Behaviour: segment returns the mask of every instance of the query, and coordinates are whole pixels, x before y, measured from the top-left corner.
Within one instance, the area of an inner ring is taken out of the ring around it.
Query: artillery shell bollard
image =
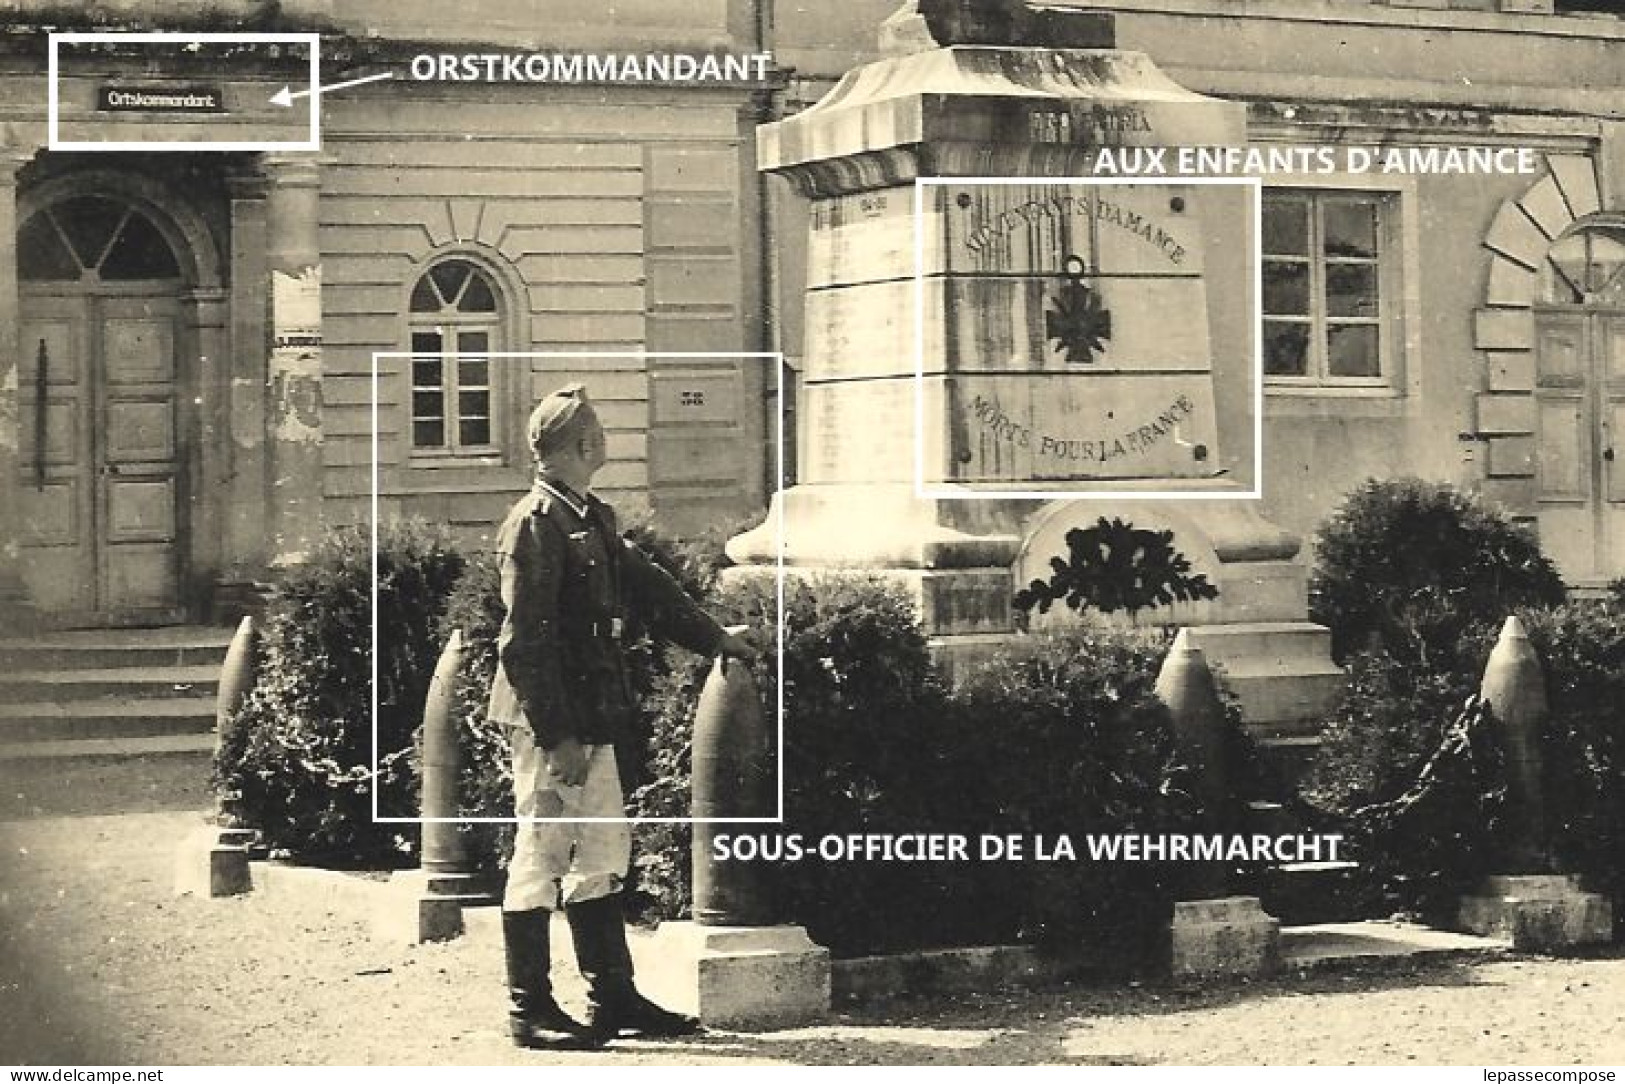
[[[1176,902],[1170,928],[1170,973],[1177,978],[1208,976],[1254,976],[1271,972],[1279,963],[1279,921],[1265,912],[1256,896],[1226,896],[1227,878],[1223,865],[1207,864],[1197,871],[1187,900]],[[1207,810],[1215,809],[1226,793],[1224,766],[1224,712],[1214,679],[1202,652],[1193,644],[1190,629],[1181,629],[1158,675],[1154,690],[1170,711],[1178,757],[1190,769],[1195,795]],[[1203,831],[1217,831],[1210,818]]]
[[[1511,940],[1518,950],[1540,951],[1610,941],[1612,934],[1612,909],[1607,897],[1582,891],[1577,878],[1552,873],[1545,826],[1541,747],[1548,706],[1543,670],[1519,618],[1508,617],[1486,665],[1480,692],[1492,710],[1505,757],[1508,784],[1507,813],[1511,831],[1502,874],[1487,878],[1474,895],[1463,897],[1459,914],[1460,926],[1472,932]]]
[[[747,666],[717,659],[703,689],[694,724],[693,787],[694,844],[692,853],[695,921],[663,923],[652,938],[647,963],[640,965],[640,981],[656,1000],[699,1017],[708,1026],[746,1028],[796,1025],[825,1017],[831,1005],[831,965],[828,950],[812,942],[803,927],[778,923],[763,863],[739,860],[716,861],[712,847],[720,834],[775,832],[773,823],[727,823],[738,818],[774,818],[774,741]]]
[[[208,899],[248,893],[253,887],[249,859],[256,832],[240,824],[236,795],[217,795],[211,823],[189,834],[176,849],[175,888],[176,895],[194,894]],[[222,747],[229,736],[239,709],[255,683],[258,663],[258,635],[253,616],[244,616],[231,642],[223,664],[217,692],[214,761],[217,765]]]
[[[691,814],[694,819],[691,858],[694,920],[703,926],[772,926],[774,917],[765,864],[744,861],[718,862],[712,860],[717,835],[742,827],[724,822],[725,818],[774,818],[775,810],[773,739],[760,711],[755,687],[744,667],[737,664],[725,673],[725,661],[718,659],[701,693],[692,740],[692,793]]]
[[[459,826],[458,787],[460,760],[455,711],[455,688],[463,657],[462,633],[454,631],[441,655],[429,687],[424,710],[422,772],[421,824],[422,856],[420,869],[395,873],[374,914],[373,931],[381,939],[413,944],[457,938],[464,932],[463,907],[490,901],[477,891]]]
[[[1511,829],[1508,841],[1507,872],[1544,873],[1550,869],[1545,836],[1542,785],[1541,730],[1549,709],[1543,672],[1519,618],[1508,617],[1487,662],[1479,694],[1491,706],[1505,759],[1508,787],[1506,810]]]

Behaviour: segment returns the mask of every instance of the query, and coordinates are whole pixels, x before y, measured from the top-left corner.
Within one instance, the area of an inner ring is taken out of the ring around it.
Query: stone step
[[[1237,697],[1247,722],[1256,732],[1301,734],[1316,733],[1342,693],[1346,680],[1344,672],[1331,658],[1329,629],[1307,621],[1277,621],[1195,626],[1188,631],[1219,680]]]
[[[1190,631],[1196,645],[1213,664],[1234,660],[1257,658],[1287,659],[1292,658],[1330,660],[1331,631],[1324,626],[1305,621],[1292,622],[1257,622],[1233,625],[1214,625],[1192,626]]]
[[[1321,743],[1317,734],[1271,734],[1254,731],[1253,736],[1260,755],[1274,770],[1278,777],[1288,785],[1295,786],[1304,776],[1319,750]]]
[[[1359,891],[1358,864],[1344,859],[1287,863],[1261,871],[1253,888],[1267,912],[1280,920],[1284,926],[1300,926],[1327,922],[1358,912],[1357,899]]]
[[[142,667],[126,666],[79,669],[21,670],[0,674],[0,704],[36,701],[67,704],[106,698],[141,700],[187,696],[215,696],[220,675],[220,665],[195,664]]]
[[[1487,877],[1473,892],[1460,900],[1459,923],[1466,929],[1483,936],[1508,938],[1520,951],[1552,951],[1580,945],[1605,944],[1613,939],[1614,919],[1611,902],[1606,896],[1584,891],[1579,877],[1571,875],[1500,875]]]
[[[1323,721],[1331,715],[1345,687],[1346,676],[1330,662],[1318,663],[1307,660],[1241,660],[1214,668],[1221,681],[1239,700],[1245,719],[1254,728],[1261,731],[1299,734],[1318,732]]]
[[[1317,859],[1283,863],[1260,870],[1248,878],[1244,892],[1260,897],[1266,911],[1287,926],[1329,921],[1358,911],[1355,906],[1357,890],[1357,864],[1340,857],[1334,858],[1328,842],[1327,849]],[[1247,833],[1274,836],[1299,836],[1312,834],[1312,829],[1291,809],[1278,801],[1256,800],[1248,803],[1242,829]],[[1339,856],[1346,854],[1346,842],[1336,849]]]
[[[981,992],[1054,983],[1076,975],[1092,961],[1078,950],[1044,951],[1025,945],[918,951],[832,961],[832,982],[837,1004],[874,998],[962,992]],[[1510,942],[1391,921],[1363,921],[1284,927],[1280,932],[1281,963],[1289,969],[1366,965],[1381,960],[1480,958],[1499,956],[1512,951]],[[476,907],[464,909],[465,938],[499,954],[501,945],[500,908]],[[321,892],[317,872],[265,863],[254,867],[271,891]],[[628,939],[639,973],[652,975],[673,965],[653,932],[633,928]],[[357,915],[367,914],[388,883],[347,878],[352,883],[325,890],[342,896]],[[553,936],[562,969],[569,973],[572,947],[563,919],[555,917]],[[339,883],[341,875],[327,874],[327,882]]]
[[[206,735],[211,742],[215,723],[215,700],[213,696],[171,697],[141,700],[106,699],[69,703],[43,702],[0,703],[0,746],[24,742],[96,739],[124,739],[161,736]]]
[[[1249,833],[1260,833],[1272,835],[1294,834],[1303,830],[1303,826],[1293,814],[1279,802],[1264,800],[1256,800],[1247,802],[1247,812],[1244,828]]]
[[[1279,948],[1283,964],[1288,967],[1304,967],[1389,958],[1445,957],[1457,955],[1497,955],[1509,952],[1512,946],[1509,941],[1443,931],[1415,924],[1380,921],[1329,923],[1282,928]]]
[[[179,626],[147,629],[104,629],[51,632],[25,638],[11,637],[0,639],[0,668],[7,670],[29,670],[210,665],[217,667],[224,660],[234,629],[206,626]]]
[[[72,757],[209,756],[214,745],[215,699],[222,666],[234,629],[191,625],[154,628],[66,630],[0,639],[0,760],[43,760]]]
[[[193,758],[206,762],[213,756],[215,736],[211,733],[165,734],[142,737],[92,738],[11,742],[0,741],[0,761],[47,761],[89,757],[122,758],[164,756]]]

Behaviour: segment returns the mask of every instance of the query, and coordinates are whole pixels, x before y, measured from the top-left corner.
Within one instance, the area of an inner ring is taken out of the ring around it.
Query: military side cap
[[[528,426],[528,435],[531,446],[538,450],[544,450],[557,445],[560,438],[570,430],[574,421],[583,407],[589,405],[584,383],[574,383],[549,394],[540,401],[531,414]]]

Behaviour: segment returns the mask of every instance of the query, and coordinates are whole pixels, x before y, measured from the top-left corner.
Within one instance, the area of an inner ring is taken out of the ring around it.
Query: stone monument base
[[[1235,977],[1264,975],[1274,970],[1279,964],[1279,921],[1265,912],[1256,897],[1229,897],[1175,903],[1171,929],[1170,972],[1175,979],[1222,976]]]
[[[823,1019],[831,1009],[831,964],[828,950],[812,942],[801,926],[747,927],[704,926],[691,922],[663,923],[646,942],[650,952],[650,965],[638,968],[638,984],[649,997],[668,1008],[697,1016],[707,1026],[747,1029],[794,1026]]]
[[[1576,877],[1560,875],[1489,876],[1474,895],[1463,897],[1458,921],[1465,930],[1484,936],[1508,939],[1519,951],[1546,951],[1588,944],[1604,944],[1611,941],[1613,921],[1611,903],[1603,896],[1581,890]]]
[[[202,826],[185,837],[176,849],[175,890],[176,895],[192,894],[204,898],[220,898],[248,893],[253,889],[249,860],[256,833],[249,829]]]
[[[1171,502],[1083,500],[1051,503],[1031,516],[1012,573],[1018,587],[1048,576],[1050,559],[1067,554],[1067,532],[1094,527],[1100,519],[1119,519],[1139,529],[1172,532],[1172,544],[1218,592],[1217,599],[1175,603],[1146,612],[1140,621],[1190,628],[1193,643],[1239,702],[1250,731],[1261,740],[1316,736],[1347,681],[1332,657],[1329,630],[1308,620],[1308,567],[1296,560],[1301,541],[1264,518],[1251,502],[1231,500],[1202,499]],[[1064,607],[1056,605],[1048,617],[1034,617],[1034,629],[1072,620]]]
[[[1020,544],[1019,507],[1031,507],[1038,502],[980,502],[919,498],[905,482],[799,484],[774,495],[766,522],[728,541],[727,554],[738,566],[724,571],[724,578],[776,576],[781,558],[786,577],[812,577],[831,572],[855,572],[884,579],[897,587],[915,606],[935,658],[950,678],[1006,643],[1013,631],[1010,600],[1015,592],[1009,566]]]
[[[1326,627],[1304,620],[1189,626],[1195,645],[1200,648],[1226,687],[1236,695],[1250,732],[1261,740],[1315,737],[1337,703],[1348,679],[1344,671],[1331,657],[1331,634]]]
[[[396,871],[379,899],[372,916],[372,933],[381,940],[410,944],[456,939],[464,933],[463,907],[489,903],[489,896],[476,891],[472,875],[437,873],[420,870]]]

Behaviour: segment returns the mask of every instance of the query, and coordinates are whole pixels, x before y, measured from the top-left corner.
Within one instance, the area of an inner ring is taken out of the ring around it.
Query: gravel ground
[[[900,999],[845,1010],[824,1026],[763,1034],[717,1033],[686,1043],[623,1043],[613,1052],[546,1054],[515,1050],[505,1040],[500,965],[489,945],[456,943],[405,950],[377,946],[360,922],[288,893],[209,901],[171,895],[173,847],[200,817],[161,807],[195,801],[197,791],[159,768],[127,772],[95,789],[92,771],[67,793],[5,775],[9,821],[0,822],[0,1064],[538,1064],[542,1063],[737,1064],[1617,1064],[1625,1061],[1625,954],[1570,960],[1514,959],[1321,970],[1256,984],[1191,990],[1139,987]],[[117,816],[59,816],[74,805],[85,803],[156,811]],[[578,1001],[580,984],[561,980],[561,997]]]

